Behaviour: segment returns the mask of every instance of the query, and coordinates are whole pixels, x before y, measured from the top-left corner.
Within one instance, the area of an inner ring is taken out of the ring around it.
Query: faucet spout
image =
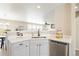
[[[40,29],[38,29],[38,36],[40,36]]]

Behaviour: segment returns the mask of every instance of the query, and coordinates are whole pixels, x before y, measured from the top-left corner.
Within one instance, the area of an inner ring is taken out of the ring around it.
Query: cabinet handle
[[[41,46],[41,44],[38,45]]]
[[[39,46],[39,44],[36,45]]]
[[[18,45],[24,45],[22,43]]]
[[[37,46],[41,46],[41,44],[37,44]]]
[[[25,46],[28,47],[28,45]]]

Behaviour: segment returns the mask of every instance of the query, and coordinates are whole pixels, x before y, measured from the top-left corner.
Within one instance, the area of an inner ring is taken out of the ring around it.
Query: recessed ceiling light
[[[6,23],[6,25],[11,25],[8,23]]]
[[[79,7],[75,6],[75,10],[76,9]]]
[[[37,7],[38,8],[40,8],[39,4]]]
[[[0,23],[0,25],[3,25],[3,23]]]

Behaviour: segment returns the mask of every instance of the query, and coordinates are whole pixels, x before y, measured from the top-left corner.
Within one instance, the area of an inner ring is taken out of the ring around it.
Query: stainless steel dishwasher
[[[50,39],[49,48],[50,53],[49,51],[50,56],[69,56],[69,44],[67,43],[59,42],[51,40]]]

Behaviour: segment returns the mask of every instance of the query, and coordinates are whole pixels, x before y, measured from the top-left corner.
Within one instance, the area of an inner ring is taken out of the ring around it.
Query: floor
[[[0,47],[0,56],[7,56],[6,51],[3,49],[5,48],[1,49]]]
[[[0,56],[4,56],[2,49],[0,47]]]
[[[0,56],[4,56],[6,55],[2,52],[4,52],[0,47]],[[76,56],[79,56],[79,51],[76,51]]]

